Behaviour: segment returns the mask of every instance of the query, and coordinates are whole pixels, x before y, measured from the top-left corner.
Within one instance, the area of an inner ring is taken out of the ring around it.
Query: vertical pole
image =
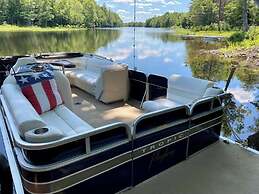
[[[133,35],[133,57],[134,71],[138,70],[137,69],[136,64],[136,8],[137,0],[134,0],[134,27],[133,32],[134,30]]]
[[[237,67],[235,65],[231,67],[231,71],[228,78],[224,91],[227,91],[228,88],[232,78],[235,72]]]

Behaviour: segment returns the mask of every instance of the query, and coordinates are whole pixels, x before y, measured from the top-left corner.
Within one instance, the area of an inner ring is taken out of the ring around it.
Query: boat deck
[[[109,124],[117,122],[125,122],[131,126],[136,119],[138,117],[143,114],[143,111],[138,108],[140,106],[138,102],[133,100],[130,100],[126,102],[118,102],[110,104],[105,104],[96,100],[93,96],[75,87],[72,87],[72,96],[74,104],[74,112],[82,119],[94,127],[100,127]]]
[[[122,193],[129,194],[203,194],[259,194],[259,186],[258,182],[259,178],[259,156],[236,145],[232,144],[227,144],[221,141],[210,146],[186,160],[139,185]]]

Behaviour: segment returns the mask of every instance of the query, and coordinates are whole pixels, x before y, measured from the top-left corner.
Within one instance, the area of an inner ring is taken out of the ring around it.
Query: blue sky
[[[188,11],[190,4],[191,0],[137,0],[137,21],[144,21],[148,18],[153,17],[151,16],[161,15],[166,12],[184,12]],[[124,22],[128,22],[133,20],[133,4],[134,0],[97,0],[97,3],[101,5],[105,4],[108,7],[119,14],[124,21]]]

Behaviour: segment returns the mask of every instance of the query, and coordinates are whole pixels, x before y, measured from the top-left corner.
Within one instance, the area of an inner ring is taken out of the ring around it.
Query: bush
[[[242,32],[237,32],[235,33],[228,38],[228,41],[233,42],[239,42],[243,41],[246,37],[246,33]]]
[[[248,32],[247,33],[247,39],[256,40],[259,36],[259,28],[255,26],[251,26]]]

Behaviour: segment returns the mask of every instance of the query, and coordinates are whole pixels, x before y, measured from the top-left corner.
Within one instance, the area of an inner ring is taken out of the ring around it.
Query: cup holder
[[[34,130],[34,134],[37,135],[41,135],[46,133],[50,130],[47,128],[41,128]]]

